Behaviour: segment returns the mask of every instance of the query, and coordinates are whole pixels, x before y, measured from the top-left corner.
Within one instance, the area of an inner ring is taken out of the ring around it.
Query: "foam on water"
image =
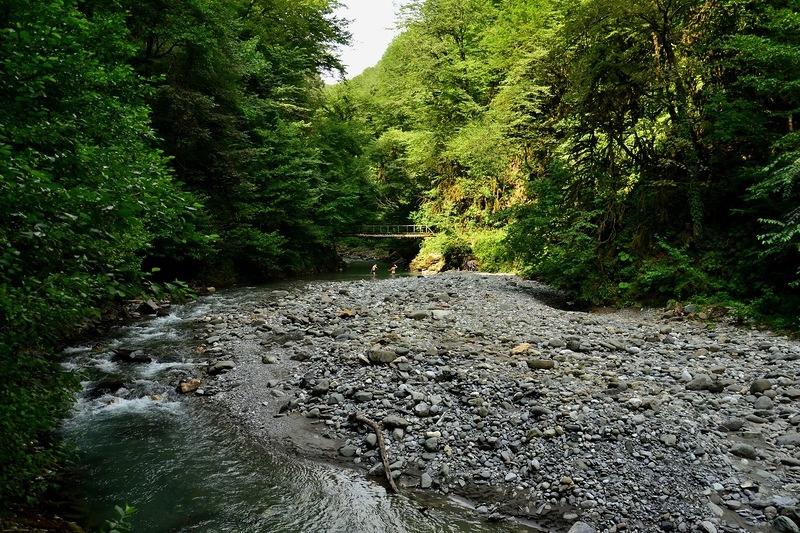
[[[84,345],[77,345],[79,346],[68,347],[63,350],[62,349],[62,353],[67,356],[72,356],[83,353],[91,352],[93,348],[92,346]]]
[[[100,423],[107,419],[146,414],[161,416],[167,415],[172,416],[179,416],[185,407],[180,401],[156,400],[149,395],[127,398],[118,394],[107,394],[95,399],[78,398],[73,408],[73,414],[64,424],[64,429],[70,432],[85,430],[87,426]],[[124,393],[125,389],[118,391]]]
[[[178,369],[183,370],[191,370],[198,366],[194,363],[184,362],[164,362],[152,361],[154,362],[138,365],[136,367],[137,373],[143,377],[152,379],[157,377],[170,371]]]

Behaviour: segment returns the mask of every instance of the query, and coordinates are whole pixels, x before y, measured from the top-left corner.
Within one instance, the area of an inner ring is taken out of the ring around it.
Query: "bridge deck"
[[[341,236],[350,236],[366,238],[429,238],[436,235],[429,226],[421,225],[368,225],[358,227],[349,232],[338,234]]]

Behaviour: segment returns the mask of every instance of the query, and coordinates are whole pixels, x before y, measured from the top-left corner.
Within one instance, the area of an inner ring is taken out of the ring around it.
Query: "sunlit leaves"
[[[377,183],[397,199],[420,194],[416,219],[452,227],[512,223],[510,243],[534,272],[593,301],[619,298],[622,283],[628,299],[638,290],[663,294],[670,282],[647,283],[667,248],[677,250],[698,275],[730,282],[727,294],[751,295],[773,283],[783,288],[797,277],[796,140],[792,140],[800,105],[800,8],[795,0],[775,3],[734,0],[623,1],[535,0],[418,0],[405,11],[405,32],[396,38],[379,65],[350,84],[362,121],[374,130],[372,158]],[[770,260],[771,280],[760,280],[758,258]],[[693,287],[719,287],[719,282],[683,284],[676,277],[676,292]],[[384,204],[398,210],[401,202]]]

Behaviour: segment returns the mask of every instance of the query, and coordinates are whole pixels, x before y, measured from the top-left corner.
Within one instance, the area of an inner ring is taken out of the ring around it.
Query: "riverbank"
[[[370,279],[347,282],[312,282],[297,289],[272,292],[272,297],[224,315],[206,316],[198,325],[198,349],[209,362],[197,398],[223,408],[242,429],[269,448],[360,469],[377,480],[383,476],[382,464],[370,430],[348,419],[354,411],[383,424],[393,477],[401,487],[430,489],[467,498],[477,505],[476,511],[496,519],[517,516],[560,532],[579,521],[599,531],[774,531],[772,524],[788,529],[800,520],[797,509],[800,490],[800,347],[797,342],[773,334],[656,310],[589,313],[566,310],[556,294],[537,283],[510,276],[450,272],[435,276]]]

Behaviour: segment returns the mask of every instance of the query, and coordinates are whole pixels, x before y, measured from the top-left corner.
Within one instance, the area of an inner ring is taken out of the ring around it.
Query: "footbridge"
[[[368,238],[393,238],[397,239],[406,238],[430,238],[436,235],[430,226],[424,225],[403,225],[386,224],[382,225],[367,225],[355,227],[350,230],[340,233],[339,236],[346,236]]]

